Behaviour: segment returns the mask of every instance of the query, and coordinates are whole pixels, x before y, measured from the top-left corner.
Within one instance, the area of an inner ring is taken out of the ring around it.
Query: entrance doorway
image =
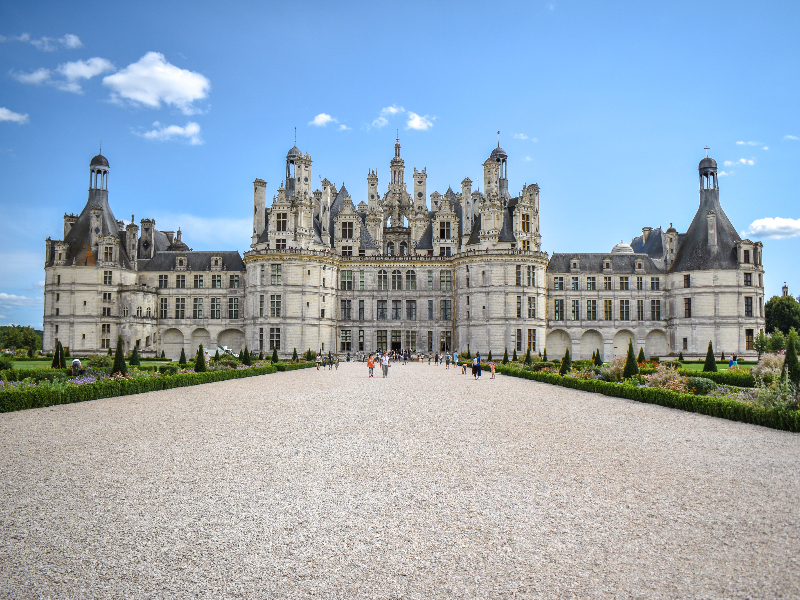
[[[402,331],[391,331],[391,350],[398,352],[402,349]]]

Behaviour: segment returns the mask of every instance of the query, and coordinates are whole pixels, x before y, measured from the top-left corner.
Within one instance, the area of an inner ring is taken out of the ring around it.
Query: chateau
[[[629,339],[650,356],[703,356],[711,340],[717,353],[753,355],[753,337],[764,328],[762,243],[741,239],[720,206],[716,161],[707,157],[699,163],[700,203],[687,232],[647,227],[630,244],[620,243],[607,253],[548,254],[541,250],[538,184],[524,185],[516,197],[509,193],[507,153],[498,145],[483,164],[483,191],[474,191],[469,177],[461,181],[461,191],[427,194],[425,169],[414,169],[409,193],[398,139],[390,163],[388,188],[381,193],[377,171],[368,171],[365,198],[356,204],[347,189],[323,179],[319,190],[310,190],[312,158],[294,146],[286,156],[285,179],[267,208],[265,180],[254,180],[253,232],[249,251],[192,251],[180,232],[158,230],[152,218],[126,224],[115,219],[108,201],[109,162],[101,154],[91,159],[88,201],[79,215],[65,213],[63,240],[46,239],[44,326],[44,350],[52,350],[58,339],[76,355],[106,352],[121,334],[127,350],[135,346],[144,356],[193,354],[200,343],[212,351],[217,345],[289,356],[310,349],[346,353],[392,349],[431,352],[472,350],[500,358],[505,350],[546,352],[553,359],[569,348],[574,358],[588,358],[598,348],[605,360],[626,353]]]

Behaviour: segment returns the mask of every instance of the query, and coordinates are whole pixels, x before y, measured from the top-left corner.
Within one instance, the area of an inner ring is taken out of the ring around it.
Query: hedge
[[[710,372],[696,371],[688,369],[679,369],[679,374],[683,376],[692,377],[702,377],[710,379],[716,383],[722,385],[728,385],[740,387],[751,388],[755,387],[755,378],[750,372],[744,371],[726,371]]]
[[[246,369],[234,369],[199,373],[177,374],[160,378],[140,378],[131,380],[109,381],[65,387],[63,391],[36,387],[10,390],[0,390],[0,412],[5,412],[63,404],[177,388],[274,373],[278,370],[275,365]],[[286,365],[286,370],[311,367],[311,363],[304,365]]]
[[[59,369],[53,369],[49,368],[25,369],[13,369],[0,371],[0,380],[4,381],[13,382],[21,381],[27,378],[31,378],[37,381],[46,380],[51,382],[60,376],[71,376],[72,372],[71,368]]]
[[[503,374],[532,380],[544,383],[638,401],[741,422],[794,432],[800,432],[800,410],[794,411],[783,409],[763,409],[727,399],[707,397],[655,388],[639,387],[595,380],[584,380],[552,374],[522,370],[498,364],[497,371]]]

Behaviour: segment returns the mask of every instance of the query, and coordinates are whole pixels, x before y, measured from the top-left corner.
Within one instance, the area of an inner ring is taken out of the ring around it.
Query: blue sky
[[[356,203],[366,198],[367,169],[376,168],[384,190],[397,129],[407,169],[427,167],[429,193],[458,187],[464,176],[482,183],[482,163],[499,138],[508,155],[511,191],[536,181],[540,186],[542,248],[549,252],[605,252],[621,240],[630,241],[645,226],[687,228],[698,206],[697,164],[707,144],[725,175],[720,178],[722,206],[738,231],[764,242],[767,295],[779,294],[784,281],[800,294],[797,259],[800,242],[799,4],[738,2],[606,3],[558,1],[513,3],[335,3],[161,2],[107,3],[97,12],[73,3],[3,3],[0,7],[0,183],[3,216],[0,233],[0,322],[41,326],[44,238],[63,238],[63,213],[80,211],[86,202],[89,162],[101,143],[110,164],[110,203],[117,219],[154,217],[160,230],[183,229],[184,239],[193,249],[249,249],[254,178],[266,179],[273,195],[283,176],[285,155],[294,142],[314,159],[312,174],[347,186]]]

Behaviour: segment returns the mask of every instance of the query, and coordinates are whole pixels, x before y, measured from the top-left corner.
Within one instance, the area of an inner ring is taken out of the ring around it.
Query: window
[[[572,280],[571,285],[571,290],[575,291],[579,290],[579,278],[574,276],[570,279]]]
[[[448,221],[441,221],[440,224],[440,233],[439,238],[445,240],[450,240],[451,223]]]
[[[391,334],[392,348],[399,348],[402,344],[402,332],[398,330],[393,330]]]
[[[587,300],[587,304],[586,319],[592,321],[597,320],[597,300]]]
[[[743,261],[746,265],[750,263],[750,251],[748,250],[744,250],[743,253],[743,257],[744,257]],[[109,260],[111,259],[106,259]]]
[[[660,278],[658,277],[652,277],[650,280],[650,289],[653,291],[659,291],[660,289]]]
[[[744,285],[747,286],[752,286],[752,274],[750,273],[745,273],[744,276]]]
[[[529,265],[527,268],[527,286],[536,286],[536,271],[534,266]]]
[[[609,276],[605,276],[604,279],[604,290],[609,291],[613,289],[612,282],[612,278]]]
[[[340,286],[341,290],[353,290],[353,279],[351,270],[343,270],[340,274]]]
[[[265,297],[263,294],[259,296],[259,316],[262,317],[264,316],[265,304]]]
[[[167,288],[168,288],[168,275],[159,275],[158,278],[158,287],[162,289]]]
[[[185,298],[175,298],[175,319],[185,319]]]
[[[688,349],[688,338],[683,338],[682,341],[682,349]]]
[[[691,298],[684,298],[684,317],[687,318],[691,318],[692,314],[691,307]]]
[[[752,317],[753,315],[753,298],[751,297],[746,297],[744,298],[745,306],[745,316],[748,317]]]
[[[553,289],[556,290],[564,290],[564,277],[554,277],[554,285]]]
[[[270,269],[271,285],[281,285],[282,281],[282,264],[271,264]]]
[[[203,275],[194,275],[194,288],[197,289],[203,288]]]
[[[604,299],[604,320],[609,321],[613,321],[613,302],[609,299]]]
[[[281,250],[285,250],[287,246],[286,239],[276,239],[276,249]]]
[[[344,222],[341,224],[342,232],[342,239],[353,239],[353,233],[354,229],[353,226],[354,226],[353,222]]]
[[[402,300],[392,300],[391,305],[392,315],[391,313],[392,320],[402,320]]]
[[[527,349],[535,353],[536,349],[536,329],[527,329]]]
[[[387,330],[377,330],[377,351],[387,351]]]
[[[266,285],[266,266],[261,264],[260,269],[260,285]]]
[[[105,303],[111,303],[112,301],[112,293],[108,292],[103,292],[102,297],[102,301]],[[59,299],[59,294],[56,294],[56,301],[60,300]]]
[[[102,307],[102,316],[106,317],[107,316],[112,316],[111,313],[111,307]],[[56,308],[56,316],[58,316],[59,312],[59,308]]]
[[[346,300],[342,299],[341,302],[341,320],[351,320],[351,300]]]
[[[264,347],[264,328],[260,326],[259,331],[259,351],[263,351]]]
[[[185,289],[186,287],[186,276],[184,275],[176,275],[176,288],[181,289]]]
[[[402,274],[400,270],[393,270],[391,276],[391,281],[392,285],[391,289],[394,291],[401,290],[403,289],[402,284]]]
[[[193,298],[193,319],[203,319],[203,298]]]
[[[406,281],[406,290],[417,290],[416,283],[416,273],[414,270],[406,271],[405,277]]]
[[[388,290],[388,272],[385,270],[378,270],[378,276],[377,280],[378,284],[378,290]]]
[[[452,290],[452,270],[442,270],[440,273],[440,289],[446,291]]]
[[[640,291],[642,291],[644,289],[643,284],[643,277],[641,276],[637,276],[637,284],[636,289]]]
[[[284,232],[288,230],[288,213],[276,213],[276,231],[280,232]]]
[[[364,345],[365,336],[364,335],[364,330],[359,330],[359,336],[358,343],[359,347],[358,349],[359,351],[363,351],[365,350]]]
[[[270,295],[270,318],[281,318],[281,310],[282,300],[281,295],[276,295],[272,294],[274,295]]]
[[[56,285],[60,285],[61,277],[61,275],[57,275],[56,278]]]
[[[759,273],[758,278],[758,285],[759,287],[763,287],[763,284],[762,275],[763,274]]]
[[[516,348],[517,352],[521,352],[522,350],[522,329],[517,329],[516,332]]]
[[[434,300],[430,299],[429,301],[428,299],[428,320],[430,321],[434,320]]]
[[[211,278],[211,288],[217,289],[221,289],[222,287],[222,276],[218,274],[216,275],[212,275]]]
[[[523,233],[530,233],[530,215],[526,213],[521,215],[521,227]]]
[[[521,286],[523,285],[522,280],[522,270],[523,266],[521,265],[516,265],[515,274],[515,281],[517,286]]]
[[[522,250],[527,251],[531,250],[530,249],[530,241],[528,240],[522,240]],[[513,249],[513,245],[512,243],[512,247]]]
[[[527,306],[528,318],[531,319],[536,318],[536,297],[529,296],[527,300]]]
[[[363,321],[365,317],[364,314],[365,304],[364,300],[359,300],[358,309],[358,320]]]
[[[683,276],[684,282],[684,288],[689,288],[691,282],[689,273]]]
[[[596,277],[587,277],[586,281],[587,283],[587,290],[594,291],[598,288],[597,287]]]
[[[427,289],[429,290],[433,290],[433,271],[428,269],[427,273],[428,285]]]
[[[624,299],[619,301],[619,310],[620,320],[630,320],[630,300]]]
[[[571,316],[573,321],[580,321],[580,301],[577,299],[573,299],[571,303]]]
[[[364,271],[362,270],[360,271],[359,272],[359,290],[364,290],[365,288],[365,278]]]
[[[168,319],[168,298],[160,298],[159,317],[162,319]]]
[[[746,329],[745,334],[746,350],[754,350],[754,329]]]
[[[106,338],[102,339],[101,340],[101,348],[105,349],[110,348],[110,339]]]
[[[352,330],[348,329],[344,329],[340,331],[340,352],[350,352],[352,348]]]
[[[217,297],[215,298],[211,298],[211,305],[210,318],[215,319],[221,319],[221,298]]]
[[[440,351],[444,352],[448,352],[451,350],[452,340],[452,335],[451,331],[442,331],[440,335]]]
[[[387,320],[387,306],[388,300],[377,300],[377,320]]]
[[[112,277],[113,279],[112,271],[104,271],[103,284],[106,285],[112,285]],[[60,279],[59,282],[60,284]]]
[[[280,345],[281,341],[280,328],[273,328],[271,327],[269,331],[269,349],[279,351],[281,346]]]
[[[653,299],[651,302],[651,320],[656,321],[661,321],[661,304],[660,300]]]
[[[517,318],[522,318],[522,296],[517,296],[516,299],[516,314]]]
[[[452,320],[452,300],[440,300],[440,318],[443,320]]]
[[[433,349],[433,332],[428,330],[427,335],[427,351],[432,353]]]
[[[136,310],[136,315],[137,317],[141,317],[142,315],[142,309],[141,307],[137,307]],[[58,315],[58,309],[56,309],[57,313]]]
[[[412,321],[416,320],[416,300],[406,300],[406,319]]]
[[[638,300],[637,301],[637,320],[641,321],[645,320],[644,300],[640,299]]]
[[[239,319],[239,298],[228,298],[228,319]]]
[[[417,351],[416,350],[416,331],[406,331],[405,340],[405,348],[413,352]]]
[[[564,299],[554,300],[554,320],[564,320],[565,316],[564,309]]]
[[[344,256],[352,256],[353,254],[353,247],[351,246],[342,246],[341,249],[341,255]]]
[[[620,277],[619,280],[619,289],[622,290],[629,290],[629,277]]]

